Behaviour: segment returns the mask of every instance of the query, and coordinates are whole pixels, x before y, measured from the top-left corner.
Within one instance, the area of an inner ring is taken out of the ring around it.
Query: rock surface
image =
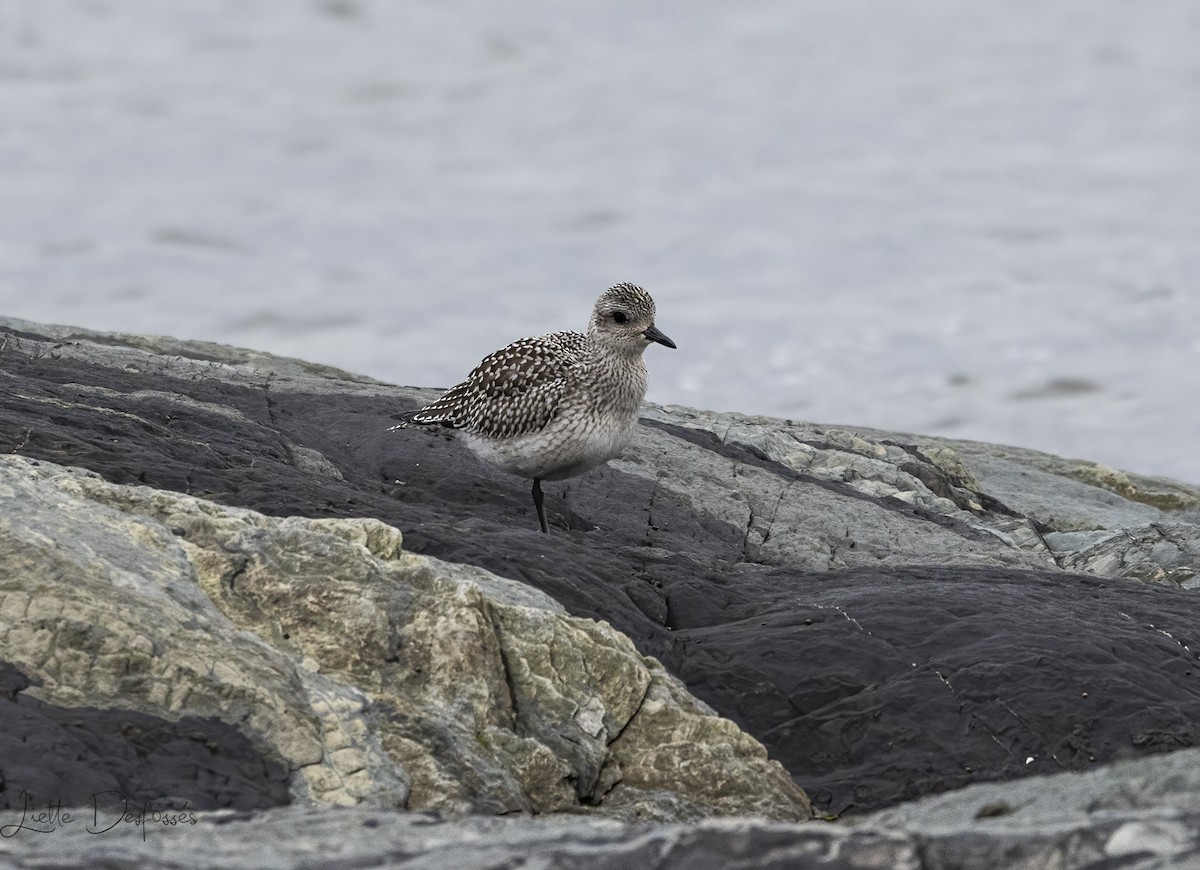
[[[97,866],[196,868],[309,866],[318,855],[322,867],[343,868],[399,865],[416,870],[485,870],[526,867],[697,870],[807,867],[947,870],[965,867],[986,867],[990,870],[1103,867],[1140,870],[1195,867],[1200,860],[1200,750],[1187,750],[1078,773],[977,786],[872,814],[853,825],[770,823],[760,819],[708,819],[698,823],[646,825],[561,815],[534,819],[470,817],[451,824],[420,814],[353,809],[280,808],[252,813],[140,813],[140,806],[123,818],[110,808],[40,823],[12,811],[0,817],[0,863],[11,868],[89,868]]]
[[[761,740],[826,814],[850,816],[975,782],[1075,770],[1196,745],[1200,712],[1200,665],[1196,653],[1200,494],[1195,488],[1013,448],[668,408],[648,408],[631,451],[608,467],[546,489],[553,535],[538,534],[525,483],[480,465],[450,438],[416,432],[386,433],[392,417],[436,392],[388,386],[313,365],[225,347],[6,321],[0,333],[0,452],[86,468],[114,483],[140,483],[278,517],[325,518],[363,528],[366,517],[403,530],[405,551],[485,570],[547,593],[574,616],[605,619],[687,684],[691,691]],[[224,536],[209,576],[248,582],[245,612],[216,596],[230,621],[282,641],[282,619],[261,565],[241,572]],[[278,651],[316,665],[317,678],[388,679],[352,659],[345,643]],[[566,739],[550,750],[568,757],[583,796],[607,785],[585,746],[572,755]],[[272,757],[258,741],[263,782],[271,783]],[[342,623],[371,640],[369,617]],[[410,770],[395,788],[415,787]],[[304,589],[328,586],[309,576]]]
[[[888,870],[949,870],[978,867],[999,870],[1118,867],[1127,870],[1195,867],[1200,860],[1200,760],[1195,749],[1088,772],[977,787],[869,816],[856,825],[770,823],[760,819],[709,819],[693,824],[637,824],[561,815],[536,818],[469,818],[450,824],[418,814],[389,813],[358,808],[322,810],[289,807],[251,813],[117,815],[109,811],[17,829],[21,817],[0,820],[0,863],[15,868],[163,867],[202,870],[241,866],[280,868],[318,865],[331,868],[402,866],[411,870],[501,870],[532,867],[628,870],[725,870],[810,867]]]
[[[0,456],[0,589],[0,649],[10,675],[4,739],[17,743],[48,733],[40,719],[73,717],[71,732],[85,743],[108,737],[77,765],[74,745],[52,736],[27,768],[5,767],[4,805],[20,806],[18,786],[42,801],[64,798],[81,805],[113,783],[132,800],[189,800],[194,809],[267,807],[294,799],[322,804],[361,804],[461,814],[583,810],[629,818],[689,819],[716,813],[754,813],[787,820],[808,817],[808,801],[757,742],[690,696],[682,686],[609,626],[569,616],[549,597],[521,584],[402,551],[400,532],[373,519],[280,519],[146,487],[111,485],[91,473],[18,457]],[[134,712],[124,729],[183,731],[156,739],[155,763],[129,764],[145,755],[136,741],[110,735],[118,710]],[[227,767],[246,782],[229,784]],[[240,753],[228,758],[226,736]]]

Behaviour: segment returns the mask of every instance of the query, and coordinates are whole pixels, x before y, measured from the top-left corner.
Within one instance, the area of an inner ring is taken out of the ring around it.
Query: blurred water
[[[493,348],[525,334],[583,326],[594,296],[616,280],[642,282],[658,299],[660,325],[680,349],[649,348],[652,400],[1015,443],[1200,482],[1200,333],[1200,6],[1194,0],[966,3],[950,0],[788,0],[498,4],[476,0],[278,2],[274,0],[4,0],[0,15],[0,312],[44,321],[217,340],[321,361],[402,383],[449,386]]]

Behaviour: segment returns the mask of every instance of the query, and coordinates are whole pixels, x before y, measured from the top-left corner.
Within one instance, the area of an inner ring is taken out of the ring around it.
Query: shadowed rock
[[[175,721],[129,710],[82,706],[64,707],[46,703],[24,692],[32,682],[14,665],[0,661],[0,756],[3,760],[0,809],[14,810],[14,817],[27,808],[47,808],[52,802],[108,811],[151,805],[155,809],[258,809],[288,804],[287,773],[281,764],[267,760],[233,727],[216,719],[184,716]]]

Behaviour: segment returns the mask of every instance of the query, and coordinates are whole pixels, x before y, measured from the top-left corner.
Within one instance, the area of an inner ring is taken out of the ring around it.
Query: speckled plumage
[[[397,416],[402,422],[395,429],[417,426],[442,426],[459,430],[468,446],[483,459],[509,472],[534,480],[534,498],[544,532],[547,527],[541,505],[540,480],[556,480],[580,474],[617,456],[628,442],[646,391],[647,375],[642,353],[652,341],[674,348],[674,343],[654,327],[655,305],[648,293],[638,286],[622,282],[608,289],[597,301],[586,333],[558,332],[517,341],[485,357],[467,379],[424,408]]]

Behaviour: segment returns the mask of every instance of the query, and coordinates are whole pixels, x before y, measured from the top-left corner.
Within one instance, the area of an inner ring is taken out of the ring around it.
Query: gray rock
[[[992,827],[1022,827],[1071,819],[1077,821],[1090,814],[1165,811],[1200,814],[1200,749],[1188,749],[1168,754],[1106,765],[1089,771],[1000,783],[977,784],[955,791],[880,811],[858,822],[860,827],[867,828],[936,831],[962,829],[984,819]]]
[[[1118,576],[1150,582],[1174,583],[1190,589],[1198,586],[1197,567],[1200,563],[1200,544],[1194,524],[1158,521],[1145,526],[1093,532],[1059,533],[1045,536],[1048,545],[1053,548],[1063,568],[1104,576]]]
[[[690,696],[680,683],[608,625],[569,616],[546,595],[481,571],[403,552],[400,532],[373,519],[277,519],[179,494],[107,483],[90,472],[4,455],[0,460],[0,615],[0,656],[27,681],[13,692],[43,705],[124,710],[166,721],[195,716],[243,732],[261,758],[286,772],[294,800],[309,803],[398,807],[450,814],[583,811],[626,818],[692,819],[716,813],[753,813],[776,818],[807,818],[806,797],[755,740]],[[170,787],[202,807],[221,804],[200,774]],[[46,798],[50,784],[16,780],[10,767],[5,779]],[[48,795],[86,805],[88,793]],[[212,754],[220,757],[224,743],[209,729]],[[69,756],[48,757],[45,766],[72,765]]]
[[[607,467],[547,490],[553,535],[538,535],[524,484],[481,466],[449,438],[421,433],[385,433],[392,417],[437,393],[384,385],[303,363],[231,348],[9,322],[0,342],[0,452],[89,468],[110,482],[141,484],[271,515],[332,519],[360,527],[364,516],[404,531],[404,555],[421,554],[454,564],[497,601],[520,607],[539,589],[571,615],[606,620],[682,680],[694,694],[759,738],[828,815],[851,815],[974,782],[1090,768],[1107,761],[1193,746],[1200,705],[1194,686],[1200,602],[1187,590],[1196,583],[1196,489],[995,445],[666,408],[649,408],[631,451]],[[542,729],[573,703],[582,711],[573,727],[549,727],[545,746],[571,769],[580,794],[601,794],[614,811],[628,794],[636,812],[687,818],[692,808],[632,787],[628,766],[618,757],[624,787],[607,791],[618,765],[599,760],[593,741],[570,739],[608,721],[565,689],[555,689],[513,719]],[[335,694],[347,685],[329,667],[371,671],[332,642],[301,658],[304,698],[339,698],[353,720],[360,698]],[[269,573],[248,563],[250,611],[225,614],[265,632],[279,621]],[[245,790],[270,806],[275,758],[259,740],[260,761]],[[548,664],[528,651],[521,691],[539,693]],[[340,617],[378,645],[364,614],[387,607],[371,596],[367,607]],[[541,801],[555,802],[545,770],[529,765]],[[308,540],[314,530],[285,524],[275,530]],[[421,781],[405,768],[396,788],[416,788]],[[185,739],[158,723],[162,741]]]
[[[902,836],[851,832],[821,825],[791,826],[750,819],[707,821],[692,825],[640,825],[566,816],[529,819],[471,817],[450,825],[419,815],[349,809],[320,811],[286,808],[250,816],[231,814],[184,817],[181,824],[139,826],[136,819],[113,825],[114,815],[102,813],[94,830],[114,825],[99,835],[89,834],[90,814],[41,833],[8,828],[9,838],[0,841],[0,861],[12,868],[123,866],[205,870],[241,866],[284,868],[315,866],[334,868],[400,866],[414,870],[503,870],[507,868],[592,868],[618,870],[727,870],[813,866],[840,868],[870,867],[891,870],[920,867],[916,843]]]
[[[1200,504],[1200,488],[1160,478],[1146,478],[1078,460],[1067,460],[1027,449],[868,429],[845,429],[675,407],[649,409],[647,418],[669,426],[680,426],[761,452],[763,456],[822,483],[836,495],[830,499],[809,488],[805,502],[811,505],[813,494],[822,499],[803,517],[779,513],[768,491],[735,515],[748,517],[747,540],[757,542],[773,533],[777,521],[786,534],[815,529],[806,542],[776,540],[764,557],[785,549],[793,552],[778,561],[827,569],[875,563],[999,564],[1086,571],[1100,576],[1186,583],[1200,572],[1200,528],[1192,514]],[[910,517],[894,518],[845,502],[847,488],[894,510],[896,502],[912,505],[926,517],[940,516],[952,538],[932,534],[924,523],[918,533]],[[694,501],[712,511],[712,491],[682,471],[668,477],[703,494]],[[837,546],[840,535],[857,543],[878,541],[875,547],[852,554]],[[650,444],[637,452],[655,456],[655,464],[674,459]],[[963,529],[972,531],[978,542],[963,547]],[[776,503],[786,511],[789,500],[780,496]],[[689,456],[679,466],[690,467],[696,458]],[[737,478],[746,479],[746,471],[739,466]]]
[[[20,815],[3,819],[0,861],[13,868],[89,868],[97,866],[196,868],[317,866],[335,868],[401,866],[415,870],[504,870],[511,867],[673,870],[787,870],[798,867],[888,870],[945,870],[980,867],[995,869],[1118,867],[1136,870],[1195,867],[1200,859],[1200,813],[1192,806],[1165,806],[1160,809],[1097,807],[1079,813],[1073,803],[1066,813],[1044,802],[1041,814],[996,815],[998,804],[983,807],[984,818],[925,818],[871,817],[859,826],[773,823],[759,819],[710,819],[691,824],[637,824],[574,816],[530,818],[467,818],[451,824],[420,815],[361,809],[282,808],[252,813],[155,813],[136,808],[123,819],[110,810],[18,829]],[[1034,792],[1046,780],[1029,780]]]

